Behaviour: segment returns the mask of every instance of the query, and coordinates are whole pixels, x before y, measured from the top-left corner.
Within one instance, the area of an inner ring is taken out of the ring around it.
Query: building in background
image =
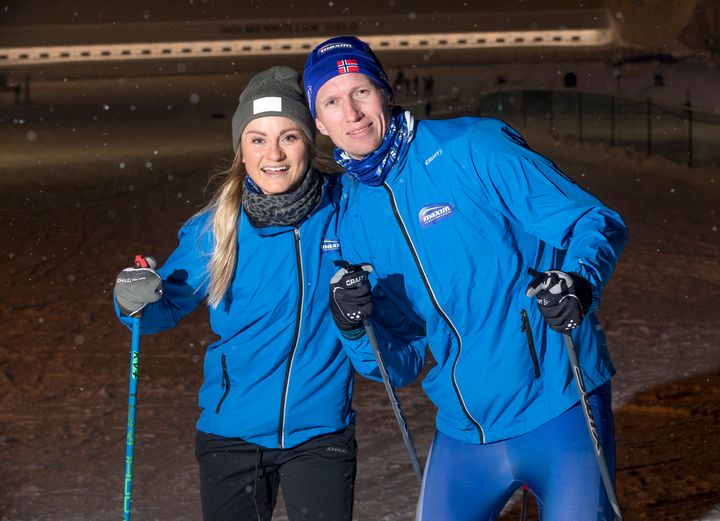
[[[241,9],[235,2],[191,2],[149,10],[137,1],[103,8],[94,4],[50,6],[31,1],[20,10],[5,12],[5,25],[0,34],[0,72],[8,77],[29,75],[38,79],[44,78],[223,72],[233,71],[247,63],[259,67],[281,62],[300,68],[308,51],[331,35],[356,34],[366,40],[390,67],[400,67],[416,63],[435,64],[604,58],[615,53],[621,44],[615,19],[602,1],[592,0],[581,3],[564,1],[546,2],[530,1],[513,4],[495,1],[483,2],[482,8],[454,0],[446,1],[440,13],[436,4],[401,7],[394,2],[366,2],[346,7],[329,2],[326,9],[315,11],[299,4],[274,5],[272,1]]]

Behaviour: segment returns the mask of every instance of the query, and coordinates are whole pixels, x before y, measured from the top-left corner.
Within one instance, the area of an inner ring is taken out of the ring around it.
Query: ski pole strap
[[[140,255],[136,255],[135,258],[134,262],[134,266],[137,268],[146,268],[150,267],[149,264],[144,256]]]

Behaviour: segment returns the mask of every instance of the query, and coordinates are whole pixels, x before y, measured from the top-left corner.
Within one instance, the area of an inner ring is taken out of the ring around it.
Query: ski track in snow
[[[229,112],[244,80],[202,77],[145,79],[37,87],[37,105],[16,107],[4,98],[4,118],[13,125],[0,125],[4,162],[0,169],[0,272],[4,273],[0,313],[5,331],[0,347],[0,521],[103,520],[121,517],[130,334],[115,319],[110,299],[115,274],[140,251],[164,259],[174,247],[176,230],[202,203],[207,178],[229,161]],[[570,139],[530,133],[527,140],[583,186],[621,213],[630,226],[630,240],[598,310],[618,373],[613,381],[618,443],[618,495],[627,519],[712,521],[720,519],[720,426],[720,358],[718,354],[717,301],[720,296],[719,171],[711,168],[691,170],[664,159],[598,145],[579,145]],[[200,310],[173,330],[142,339],[133,501],[133,520],[195,520],[200,518],[197,471],[193,453],[196,394],[201,382],[204,348],[214,339]],[[413,520],[418,488],[382,385],[357,379],[355,406],[358,413],[359,462],[355,514],[357,521]],[[425,457],[434,431],[434,411],[417,384],[397,391],[421,457]],[[470,79],[438,77],[435,92],[472,87]],[[519,518],[517,499],[507,507],[502,520]],[[274,519],[286,520],[281,498]],[[200,92],[200,104],[188,102],[190,92]]]

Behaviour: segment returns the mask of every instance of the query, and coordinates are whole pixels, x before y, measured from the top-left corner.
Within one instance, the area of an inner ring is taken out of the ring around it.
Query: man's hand
[[[590,284],[586,279],[575,273],[568,273],[558,270],[551,270],[544,272],[529,270],[529,273],[535,277],[527,287],[526,293],[527,297],[536,297],[539,310],[550,327],[554,330],[560,332],[567,332],[577,327],[582,321],[589,309],[592,301],[592,289]]]
[[[343,335],[348,338],[355,339],[361,337],[364,333],[363,321],[372,313],[373,305],[371,287],[367,276],[373,271],[372,265],[365,263],[352,265],[344,261],[336,261],[336,265],[341,267],[330,281],[330,310],[335,323]]]

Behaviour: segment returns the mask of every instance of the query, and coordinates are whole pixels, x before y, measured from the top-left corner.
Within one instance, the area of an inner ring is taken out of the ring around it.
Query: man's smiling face
[[[319,90],[316,97],[316,126],[321,133],[329,137],[338,148],[345,151],[355,159],[363,158],[377,149],[383,141],[388,127],[390,117],[391,97],[371,81],[366,75],[358,73],[350,73],[336,76],[325,83]]]

